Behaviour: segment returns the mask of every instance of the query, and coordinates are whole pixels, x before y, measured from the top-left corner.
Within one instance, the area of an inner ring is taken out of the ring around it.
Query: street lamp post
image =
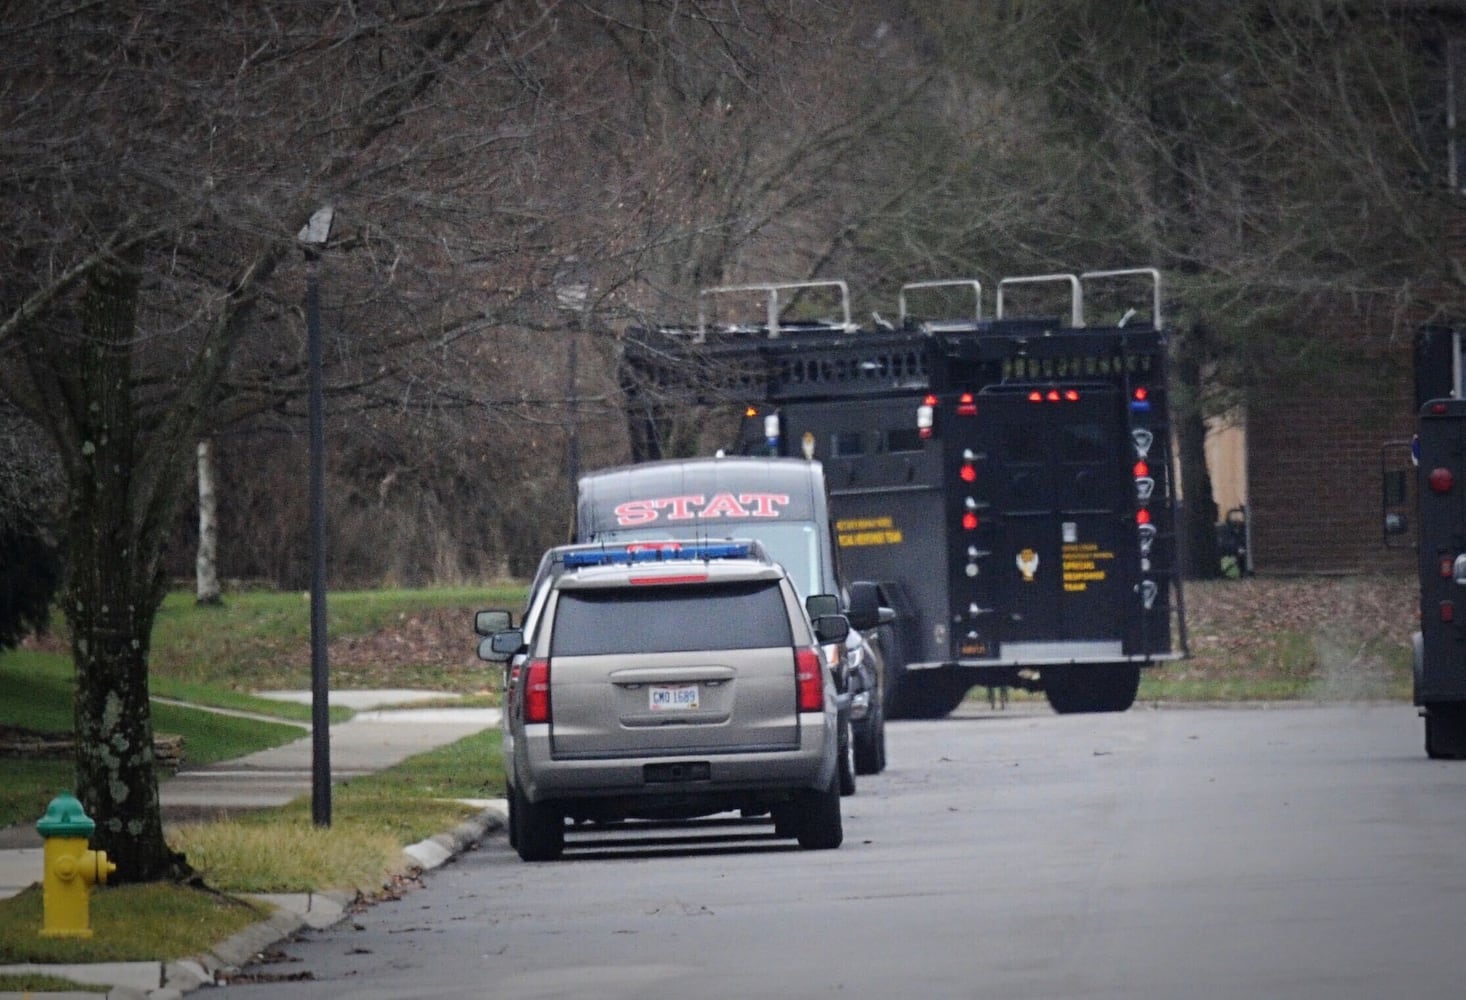
[[[307,318],[309,389],[309,519],[311,572],[310,591],[311,674],[312,682],[312,819],[317,827],[331,826],[331,787],[325,555],[324,454],[324,412],[319,297],[319,257],[329,238],[334,212],[328,205],[316,211],[297,237],[305,252],[307,268]]]

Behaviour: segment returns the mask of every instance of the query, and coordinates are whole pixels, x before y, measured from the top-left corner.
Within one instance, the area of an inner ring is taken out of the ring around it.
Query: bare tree
[[[494,116],[471,117],[472,126],[435,134],[426,120],[471,92],[481,113],[523,98],[512,61],[544,9],[488,3],[379,5],[15,4],[5,19],[0,85],[7,95],[0,199],[14,228],[0,259],[5,278],[0,327],[0,388],[45,428],[61,456],[69,499],[67,611],[77,669],[78,792],[125,881],[151,880],[187,870],[161,836],[146,672],[153,619],[164,591],[160,550],[186,496],[189,451],[231,406],[249,407],[248,386],[272,394],[270,362],[291,357],[286,290],[300,268],[293,235],[320,203],[341,205],[360,274],[374,273],[383,325],[352,348],[351,371],[376,372],[423,327],[410,323],[428,297],[415,275],[392,277],[405,258],[424,271],[432,262],[435,219],[423,220],[422,173],[505,139]],[[468,187],[468,170],[447,176]]]

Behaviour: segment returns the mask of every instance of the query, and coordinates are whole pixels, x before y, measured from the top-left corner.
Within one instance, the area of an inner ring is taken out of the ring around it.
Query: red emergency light
[[[958,416],[977,416],[977,408],[972,393],[968,392],[963,392],[959,397],[956,411]]]
[[[1080,398],[1079,390],[1071,388],[1067,389],[1051,388],[1047,390],[1031,390],[1027,395],[1027,400],[1031,402],[1077,402]]]
[[[1437,467],[1430,472],[1427,479],[1428,485],[1433,492],[1443,495],[1452,491],[1454,484],[1454,477],[1450,470],[1444,467]]]
[[[969,531],[976,530],[979,525],[979,520],[977,514],[971,511],[963,513],[962,524],[963,529]]]
[[[1149,510],[1142,508],[1136,512],[1136,524],[1141,525],[1150,524],[1152,519]]]
[[[974,464],[970,462],[964,462],[959,470],[959,476],[965,483],[972,483],[976,481],[977,477],[977,473]]]
[[[1133,474],[1135,478],[1141,478],[1149,476],[1148,464],[1144,461],[1137,461],[1133,468]]]

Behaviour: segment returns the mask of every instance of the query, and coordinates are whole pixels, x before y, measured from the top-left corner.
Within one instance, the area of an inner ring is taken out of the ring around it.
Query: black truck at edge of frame
[[[1413,635],[1413,699],[1424,721],[1425,752],[1431,759],[1466,759],[1466,446],[1466,333],[1455,327],[1427,326],[1416,332],[1413,358],[1417,431],[1413,441],[1386,443],[1382,455],[1385,545],[1392,547],[1415,544],[1420,597],[1420,630]]]
[[[1167,370],[1168,333],[1162,322],[1161,274],[1153,268],[1004,278],[997,286],[994,316],[983,316],[981,283],[974,280],[916,282],[902,287],[894,322],[874,314],[869,327],[851,322],[848,286],[836,281],[731,286],[703,290],[697,325],[628,329],[621,378],[626,393],[634,461],[659,459],[661,422],[679,407],[741,405],[744,409],[734,452],[819,459],[825,467],[839,555],[847,578],[877,581],[882,605],[894,611],[880,636],[887,667],[886,709],[892,717],[939,717],[951,712],[974,686],[1042,692],[1059,713],[1124,711],[1134,703],[1142,669],[1187,655]],[[1087,325],[1084,297],[1144,284],[1150,294],[1109,325]],[[1068,292],[1068,316],[1011,316],[1007,304],[1035,288]],[[709,314],[736,296],[762,298],[760,314],[754,322],[715,322]]]

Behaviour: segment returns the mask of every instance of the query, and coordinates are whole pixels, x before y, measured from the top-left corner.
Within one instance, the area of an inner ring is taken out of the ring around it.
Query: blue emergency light
[[[562,562],[567,569],[595,566],[671,561],[675,560],[748,559],[761,557],[754,544],[747,542],[719,542],[715,543],[659,541],[646,543],[634,543],[597,549],[566,552]]]

